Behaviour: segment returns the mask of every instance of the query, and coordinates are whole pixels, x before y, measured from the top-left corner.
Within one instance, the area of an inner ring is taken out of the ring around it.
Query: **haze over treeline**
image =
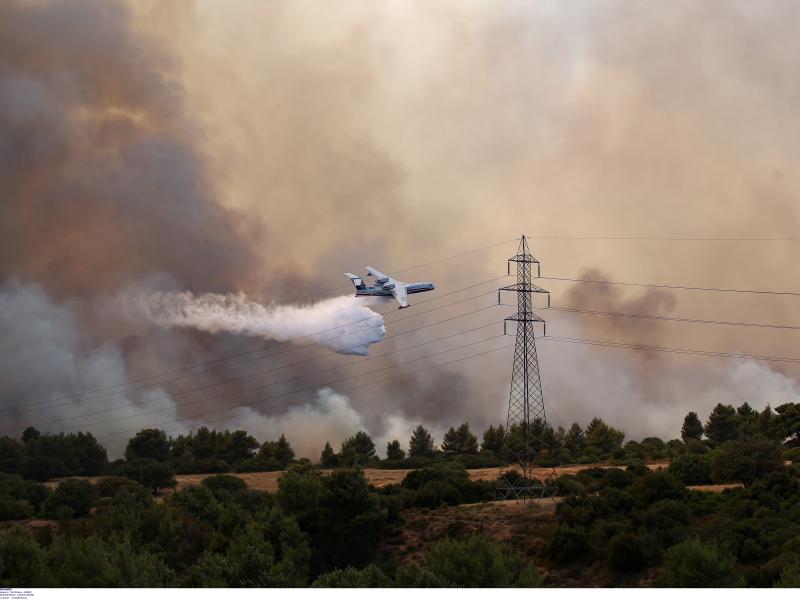
[[[178,432],[204,424],[211,412],[242,405],[215,425],[246,429],[265,439],[283,431],[299,443],[344,438],[363,428],[382,441],[408,437],[415,423],[426,422],[439,437],[455,421],[469,420],[478,431],[503,418],[510,373],[509,350],[359,390],[309,389],[278,409],[262,400],[297,388],[285,382],[255,390],[275,376],[255,373],[245,387],[224,382],[252,371],[224,363],[179,382],[147,377],[266,345],[242,336],[160,328],[124,315],[115,299],[128,290],[240,293],[265,304],[350,293],[341,273],[373,264],[390,272],[520,235],[695,237],[795,237],[798,220],[798,155],[797,4],[793,2],[673,2],[660,6],[625,3],[400,3],[342,2],[333,16],[313,2],[151,3],[10,0],[0,5],[0,329],[0,410],[9,429],[35,424],[44,430],[92,429],[112,452],[120,452],[131,431],[169,420]],[[548,414],[556,424],[600,416],[637,437],[668,436],[688,409],[708,412],[719,402],[764,408],[798,399],[795,367],[541,343],[539,348]],[[723,287],[800,291],[800,278],[793,264],[798,242],[532,239],[545,275]],[[652,291],[547,281],[555,306],[797,325],[792,297]],[[548,334],[792,357],[795,331],[667,323],[548,313]],[[500,275],[516,245],[511,243],[401,274],[403,278],[431,279],[443,293]],[[497,319],[509,309],[499,308],[379,343],[385,353]],[[492,304],[491,294],[414,320],[386,328],[390,334]],[[346,356],[288,366],[279,380],[349,363]],[[386,357],[373,365],[392,367],[421,353]],[[257,363],[263,370],[296,360],[272,358]],[[308,359],[320,351],[311,348],[290,355]],[[187,388],[221,384],[190,396]],[[333,377],[307,380],[320,388]],[[108,389],[81,397],[78,391]]]

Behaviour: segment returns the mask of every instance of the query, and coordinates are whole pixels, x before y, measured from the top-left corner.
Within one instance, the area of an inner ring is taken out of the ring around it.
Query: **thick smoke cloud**
[[[133,288],[201,294],[242,294],[261,304],[313,301],[349,290],[341,274],[369,262],[388,272],[526,233],[541,234],[677,237],[796,237],[799,145],[796,2],[613,2],[576,4],[499,2],[376,3],[355,0],[338,3],[336,15],[322,14],[317,2],[200,2],[184,5],[79,1],[11,2],[0,7],[0,283],[38,291],[56,314],[67,313],[78,345],[59,341],[61,328],[31,329],[30,339],[68,349],[77,365],[98,351],[117,361],[115,382],[132,380],[252,349],[254,341],[240,335],[161,328],[126,318],[111,306],[118,293]],[[687,409],[706,413],[718,400],[762,406],[797,399],[796,369],[542,342],[539,347],[549,417],[560,423],[600,416],[626,429],[630,436],[675,436]],[[545,275],[575,277],[597,268],[597,278],[721,287],[800,290],[795,242],[609,241],[533,239]],[[421,421],[438,432],[465,419],[478,429],[503,419],[511,366],[508,349],[417,375],[346,392],[349,406],[333,403],[343,421],[382,437]],[[228,360],[189,379],[159,383],[174,400],[149,422],[175,419],[181,428],[200,425],[208,411],[247,406],[291,437],[303,437],[302,422],[260,400],[360,372],[348,356],[323,357],[299,348],[294,356],[244,366]],[[555,305],[623,312],[797,324],[796,303],[784,297],[659,292],[548,281]],[[548,334],[760,354],[796,355],[794,332],[761,329],[691,325],[547,312]],[[52,386],[44,364],[3,355],[0,409],[89,386],[83,369],[53,369]],[[504,307],[396,338],[398,332],[492,304],[491,284],[486,296],[401,325],[385,308],[387,335],[372,354],[395,350],[504,317]],[[436,281],[439,294],[501,274],[514,244],[397,275]],[[190,407],[178,393],[248,374],[264,391],[224,384]],[[412,369],[398,364],[423,353],[414,349],[371,362],[395,375]],[[54,421],[60,413],[32,410],[12,425]],[[315,391],[289,397],[299,407],[320,405]],[[123,435],[132,425],[105,425]],[[273,378],[255,371],[282,368]],[[314,374],[337,366],[336,376]],[[84,409],[104,409],[104,399]]]

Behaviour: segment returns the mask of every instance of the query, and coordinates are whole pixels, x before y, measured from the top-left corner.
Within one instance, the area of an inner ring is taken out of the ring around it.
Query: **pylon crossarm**
[[[527,292],[532,293],[540,293],[549,294],[549,291],[534,284],[523,284],[517,283],[502,287],[497,291]]]

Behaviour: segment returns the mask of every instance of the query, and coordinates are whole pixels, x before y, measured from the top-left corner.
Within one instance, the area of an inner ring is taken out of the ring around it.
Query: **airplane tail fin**
[[[355,275],[351,273],[345,273],[346,276],[351,279],[356,289],[356,290],[360,290],[366,288],[364,281],[362,277]]]

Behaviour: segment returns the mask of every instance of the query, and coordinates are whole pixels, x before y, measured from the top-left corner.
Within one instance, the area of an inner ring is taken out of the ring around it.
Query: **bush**
[[[247,490],[247,486],[244,480],[235,476],[227,475],[214,475],[203,480],[201,484],[216,493],[219,492],[227,492],[233,494],[241,493]]]
[[[128,485],[140,486],[139,483],[126,477],[114,476],[104,477],[98,480],[95,485],[99,496],[113,498],[120,489]]]
[[[319,576],[314,582],[312,587],[317,588],[381,588],[392,587],[392,581],[381,569],[374,565],[370,565],[363,569],[356,569],[352,567],[348,567],[344,569],[338,569]]]
[[[401,588],[441,588],[450,587],[449,583],[426,567],[418,565],[414,563],[402,564],[397,570],[395,577],[395,586]]]
[[[545,553],[552,560],[559,563],[566,563],[578,559],[586,553],[588,546],[588,538],[585,528],[578,526],[571,526],[560,522],[553,530],[545,547]]]
[[[46,515],[52,518],[65,519],[88,516],[97,494],[95,488],[87,481],[79,479],[69,479],[60,483],[56,489],[44,503],[43,510]]]
[[[652,535],[630,532],[621,532],[612,537],[608,546],[608,555],[612,566],[617,572],[628,573],[637,572],[646,566],[657,562],[661,554],[661,549],[656,538]]]
[[[154,495],[158,495],[161,490],[165,488],[174,488],[177,484],[172,471],[169,466],[165,464],[152,459],[140,459],[126,464],[123,470],[126,476],[140,483],[151,490]]]
[[[17,475],[0,474],[0,520],[19,519],[26,518],[39,511],[41,505],[49,494],[49,490],[42,484],[27,480]]]
[[[672,460],[668,468],[668,472],[686,485],[699,485],[706,484],[711,482],[711,462],[705,455],[689,453],[678,456]]]
[[[425,565],[432,574],[446,582],[452,587],[538,587],[541,583],[541,578],[534,568],[518,554],[509,548],[484,535],[473,535],[462,540],[444,539],[435,544],[426,554]]]
[[[35,542],[29,532],[16,529],[1,529],[0,534],[0,587],[6,588],[13,587],[29,588],[34,587],[44,587],[52,585],[51,576],[47,564],[45,551]]]
[[[746,438],[725,443],[716,451],[712,465],[712,476],[717,483],[740,482],[746,486],[750,486],[757,480],[782,469],[783,461],[782,449],[779,443],[763,438]]]
[[[688,506],[680,501],[666,499],[653,503],[641,516],[641,521],[646,526],[647,530],[657,536],[663,546],[670,546],[681,540],[686,534],[690,520],[691,512]]]
[[[784,456],[785,460],[788,460],[795,464],[800,463],[800,447],[795,447],[793,448],[789,448],[784,450]]]
[[[658,500],[665,499],[678,499],[683,497],[686,492],[685,486],[676,478],[670,474],[664,471],[656,471],[648,473],[641,477],[631,485],[629,492],[641,503],[648,505]]]
[[[660,587],[696,587],[703,588],[714,587],[719,588],[740,586],[744,583],[741,575],[737,572],[735,559],[727,550],[714,543],[704,543],[696,538],[691,538],[674,546],[667,551],[664,566],[664,571],[655,584]]]
[[[34,514],[34,509],[28,500],[20,499],[16,499],[4,494],[0,494],[0,521],[24,519],[30,517]]]

